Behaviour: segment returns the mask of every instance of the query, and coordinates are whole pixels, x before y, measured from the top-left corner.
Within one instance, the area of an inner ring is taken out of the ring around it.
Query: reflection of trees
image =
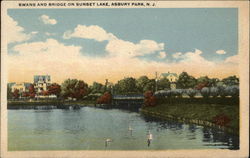
[[[162,130],[165,129],[170,129],[174,131],[178,130],[182,130],[183,128],[183,123],[178,122],[173,120],[163,120],[158,118],[152,117],[146,115],[142,115],[142,118],[147,122],[155,122],[157,123],[157,127]]]
[[[203,129],[203,140],[204,142],[208,142],[212,143],[210,142],[216,143],[217,142],[221,142],[220,146],[221,144],[226,145],[231,149],[239,149],[239,136],[235,135],[232,135],[225,132],[220,131],[216,129],[213,129],[205,127]],[[213,144],[215,145],[217,144]]]

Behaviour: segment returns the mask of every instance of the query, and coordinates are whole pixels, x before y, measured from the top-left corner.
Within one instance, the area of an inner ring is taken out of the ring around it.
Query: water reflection
[[[239,149],[239,141],[238,137],[218,130],[190,124],[186,124],[170,120],[163,120],[141,115],[140,113],[132,111],[115,109],[102,109],[85,107],[78,110],[12,110],[8,111],[8,134],[9,140],[8,144],[9,150],[153,150],[182,149],[196,149],[219,148]],[[148,130],[152,135],[152,139],[148,143],[149,134]],[[108,139],[113,141],[107,141],[107,146],[104,142]]]
[[[225,132],[224,132],[211,128],[204,127],[203,130],[203,141],[206,142],[213,142],[212,144],[215,146],[227,146],[231,149],[235,149],[233,150],[239,149],[239,139],[237,135],[231,135]],[[206,144],[204,145],[209,145],[207,144]]]

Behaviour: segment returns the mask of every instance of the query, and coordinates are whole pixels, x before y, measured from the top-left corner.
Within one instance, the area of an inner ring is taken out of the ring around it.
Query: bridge
[[[135,108],[135,109],[139,108],[143,105],[144,97],[142,94],[140,95],[113,95],[112,101],[112,105],[115,107],[124,108]]]

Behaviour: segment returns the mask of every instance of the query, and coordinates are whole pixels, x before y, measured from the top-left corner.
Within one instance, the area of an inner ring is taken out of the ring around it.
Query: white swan
[[[105,140],[105,147],[109,146],[108,145],[108,143],[112,142],[112,139],[108,138]]]

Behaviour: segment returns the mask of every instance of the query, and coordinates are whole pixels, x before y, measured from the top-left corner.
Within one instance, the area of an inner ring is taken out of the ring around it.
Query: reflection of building
[[[178,79],[178,75],[176,73],[172,73],[168,72],[169,73],[163,73],[160,75],[160,79],[163,78],[167,78],[169,80],[170,84],[170,88],[172,89],[176,89],[176,83]]]
[[[22,82],[24,83],[11,83],[10,88],[11,88],[11,92],[14,92],[15,90],[19,90],[20,93],[24,92],[28,92],[29,91],[29,87],[31,84],[32,83],[28,83]]]
[[[35,75],[34,78],[34,87],[36,92],[39,93],[43,91],[46,91],[48,86],[51,84],[51,79],[49,75]]]

